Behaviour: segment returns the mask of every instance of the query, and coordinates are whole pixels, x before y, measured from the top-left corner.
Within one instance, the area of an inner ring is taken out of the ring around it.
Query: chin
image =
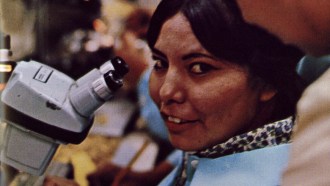
[[[170,136],[170,141],[173,146],[174,147],[181,150],[186,151],[196,151],[204,149],[206,147],[202,147],[192,140],[188,140],[180,138]]]

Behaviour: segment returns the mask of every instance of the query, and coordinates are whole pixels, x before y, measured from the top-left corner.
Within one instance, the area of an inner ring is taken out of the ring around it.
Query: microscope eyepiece
[[[122,76],[118,75],[120,74],[116,72],[118,71],[109,71],[109,72],[103,75],[105,81],[107,86],[108,86],[108,88],[112,90],[114,92],[120,88],[121,86],[122,88],[123,83]]]
[[[82,116],[87,117],[93,114],[95,110],[105,102],[109,100],[113,97],[115,92],[123,85],[123,77],[128,71],[128,67],[124,60],[118,57],[117,57],[108,61],[98,69],[94,69],[84,76],[77,80],[77,83],[71,88],[70,93],[70,100],[73,106],[78,113]]]
[[[111,60],[111,62],[113,65],[115,70],[119,77],[123,77],[125,75],[129,72],[129,68],[127,64],[123,59],[119,57],[115,57],[115,58]]]

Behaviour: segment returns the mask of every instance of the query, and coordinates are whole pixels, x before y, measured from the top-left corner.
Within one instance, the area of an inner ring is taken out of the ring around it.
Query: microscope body
[[[64,74],[44,64],[34,61],[25,62],[25,61],[18,62],[2,94],[1,98],[4,108],[4,115],[2,119],[7,123],[4,135],[3,149],[1,153],[1,161],[20,170],[36,175],[40,175],[44,173],[59,145],[69,143],[78,144],[85,139],[93,123],[94,113],[101,105],[113,97],[115,91],[122,86],[122,78],[128,71],[128,67],[120,58],[116,58],[105,63],[98,69],[94,69],[76,81]]]

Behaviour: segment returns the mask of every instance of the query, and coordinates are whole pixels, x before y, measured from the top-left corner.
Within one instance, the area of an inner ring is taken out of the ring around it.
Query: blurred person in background
[[[330,166],[330,123],[330,72],[329,68],[330,60],[330,14],[329,9],[330,5],[330,1],[322,0],[316,0],[312,1],[308,0],[237,0],[243,13],[244,19],[252,23],[260,25],[281,38],[286,43],[293,44],[299,47],[309,55],[305,61],[309,62],[309,69],[301,69],[307,72],[311,84],[304,92],[297,106],[297,120],[296,128],[293,134],[293,140],[288,167],[284,173],[282,185],[330,185],[330,179],[329,174]]]
[[[149,56],[150,52],[148,50],[146,42],[146,34],[152,12],[148,10],[140,8],[136,8],[124,21],[124,27],[122,32],[119,36],[115,41],[115,45],[114,47],[116,55],[121,56],[125,59],[132,70],[125,78],[125,79],[128,84],[125,85],[131,90],[136,90],[139,79],[144,72],[149,66]]]

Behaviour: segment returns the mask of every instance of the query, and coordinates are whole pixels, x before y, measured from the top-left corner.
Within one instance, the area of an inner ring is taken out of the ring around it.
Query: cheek
[[[152,73],[151,73],[149,81],[149,89],[150,95],[154,102],[155,102],[158,106],[160,102],[159,93],[161,82],[159,78]]]
[[[204,139],[209,139],[211,144],[217,143],[221,141],[225,140],[235,135],[245,129],[250,121],[253,119],[256,112],[257,104],[257,94],[250,90],[245,83],[242,84],[238,83],[239,86],[223,87],[222,89],[210,91],[204,96],[204,102],[199,103],[201,111],[204,115],[205,119],[205,127],[207,138]]]
[[[208,125],[211,125],[208,127],[212,128],[218,126],[217,124],[213,124],[217,122],[221,124],[221,127],[225,127],[233,124],[230,124],[235,122],[235,120],[240,120],[241,115],[246,111],[246,106],[250,100],[245,99],[245,95],[240,92],[232,91],[226,91],[228,92],[223,92],[223,94],[218,94],[217,98],[209,98],[208,101],[200,105],[203,105],[203,109],[207,119],[206,121],[209,121]]]
[[[226,83],[216,83],[218,82],[213,83],[209,86],[200,87],[199,92],[197,91],[192,95],[196,104],[200,105],[201,110],[204,110],[204,113],[212,114],[217,115],[216,113],[221,113],[229,111],[232,109],[245,109],[240,106],[247,105],[254,100],[257,94],[252,90],[248,86],[247,81],[244,79],[240,80],[236,80],[236,82],[234,78],[233,79],[226,81]]]

